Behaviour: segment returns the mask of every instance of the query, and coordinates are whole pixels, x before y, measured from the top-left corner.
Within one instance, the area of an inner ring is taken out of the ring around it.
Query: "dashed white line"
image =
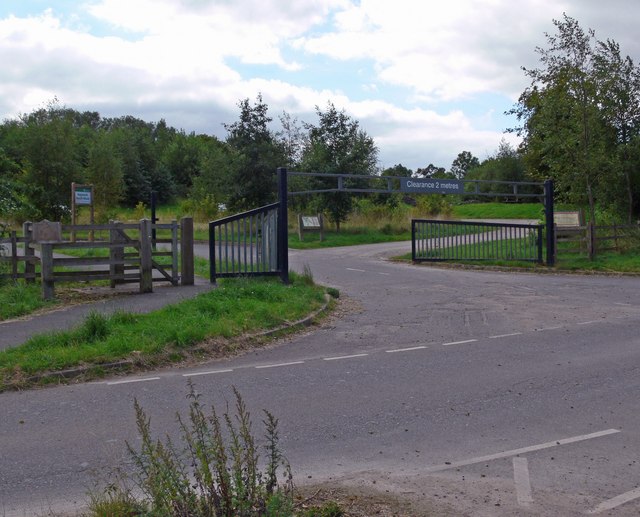
[[[598,323],[598,320],[589,320],[591,321],[579,322],[578,321],[577,325],[587,325],[591,324]]]
[[[470,339],[468,340],[459,341],[444,343],[441,345],[445,346],[449,346],[454,345],[465,344],[475,342],[478,340],[476,339]]]
[[[503,334],[499,335],[489,336],[489,339],[497,339],[506,337],[510,337],[515,336],[522,335],[522,332],[515,332],[513,333]]]
[[[385,352],[388,353],[394,353],[411,351],[425,349],[428,347],[424,345],[419,346],[397,349],[386,350]]]
[[[598,506],[586,512],[589,514],[595,514],[610,510],[616,507],[639,498],[640,498],[640,488],[637,488],[617,496],[601,503]]]
[[[383,275],[388,276],[390,275],[390,273],[382,272],[378,272],[379,275]]]
[[[110,385],[116,385],[133,383],[146,382],[151,381],[160,380],[160,377],[147,377],[149,378],[144,378],[132,379],[117,381],[108,382],[105,384]]]
[[[527,453],[578,442],[614,434],[622,432],[617,429],[609,429],[607,430],[581,435],[544,443],[483,456],[455,462],[450,462],[440,465],[436,465],[426,468],[426,472],[437,472],[459,467],[471,465],[483,462],[515,456]]]
[[[513,457],[514,478],[517,501],[521,506],[528,506],[533,502],[527,458],[522,457]]]
[[[296,361],[292,362],[274,364],[264,365],[255,366],[256,369],[263,369],[280,367],[289,366],[293,365],[304,364],[304,361]]]
[[[361,354],[356,354],[343,356],[339,356],[323,358],[324,361],[332,361],[344,359],[349,359],[353,358],[364,357],[370,355],[367,353],[363,353]]]
[[[349,271],[362,272],[366,272],[365,270],[352,268],[347,268],[345,269]]]
[[[534,330],[537,332],[547,331],[561,329],[562,327],[562,325],[560,325],[558,326],[548,327],[537,329]]]
[[[226,373],[233,372],[233,369],[224,369],[220,370],[214,370],[210,371],[198,372],[184,374],[181,376],[186,377],[200,376],[213,374]]]

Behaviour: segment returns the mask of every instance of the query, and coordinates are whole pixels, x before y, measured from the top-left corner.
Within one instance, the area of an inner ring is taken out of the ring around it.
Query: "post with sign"
[[[77,209],[82,206],[90,206],[90,224],[95,224],[94,219],[94,205],[93,200],[94,198],[93,185],[83,184],[76,184],[74,181],[71,186],[72,191],[71,202],[72,225],[77,225]],[[71,231],[71,241],[75,242],[76,235],[74,230]],[[93,241],[95,237],[92,230],[89,235],[89,240]]]

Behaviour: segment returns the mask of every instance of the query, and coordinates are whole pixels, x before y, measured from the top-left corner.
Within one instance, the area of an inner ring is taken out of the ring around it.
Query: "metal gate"
[[[444,261],[448,260],[467,261],[498,260],[512,261],[543,262],[543,225],[534,225],[506,223],[424,220],[412,220],[412,260],[417,262],[424,261]]]

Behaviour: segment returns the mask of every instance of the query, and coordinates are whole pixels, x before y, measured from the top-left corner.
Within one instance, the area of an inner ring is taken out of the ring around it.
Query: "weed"
[[[81,328],[80,334],[83,340],[91,343],[102,339],[106,338],[109,333],[109,319],[104,315],[95,311],[91,311],[85,318]]]
[[[177,419],[181,433],[182,447],[177,447],[168,436],[164,441],[152,438],[149,419],[136,399],[134,403],[137,427],[141,442],[139,451],[126,443],[135,468],[135,475],[108,485],[102,494],[91,496],[90,515],[97,516],[120,515],[205,516],[236,517],[272,516],[285,517],[293,514],[293,486],[291,472],[279,449],[277,419],[265,410],[266,456],[266,470],[260,471],[258,449],[252,432],[250,415],[239,392],[234,387],[235,403],[235,415],[230,415],[228,409],[221,417],[213,406],[210,414],[206,414],[193,384],[189,383],[188,397],[190,401],[188,420],[177,414]],[[130,480],[142,495],[142,501],[135,500],[127,485]],[[278,473],[283,470],[284,482],[278,483]]]

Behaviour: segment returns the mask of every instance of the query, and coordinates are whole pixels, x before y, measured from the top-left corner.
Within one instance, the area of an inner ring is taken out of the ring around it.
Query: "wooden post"
[[[41,243],[41,272],[42,294],[42,298],[45,300],[50,300],[54,299],[55,295],[53,271],[53,251],[51,243]]]
[[[176,220],[172,220],[171,224],[172,240],[171,245],[172,261],[171,282],[173,286],[177,286],[179,281],[179,274],[178,267],[179,257],[178,248],[178,225]]]
[[[180,221],[180,245],[181,267],[181,285],[194,285],[194,239],[193,218],[189,217],[183,217]],[[212,256],[209,260],[213,260]]]
[[[10,232],[11,246],[12,261],[11,259],[12,266],[12,280],[16,283],[18,276],[18,266],[17,243],[17,235],[15,230]]]
[[[36,270],[35,263],[35,250],[31,247],[32,241],[32,222],[25,222],[23,225],[24,249],[25,265],[25,281],[28,283],[34,283],[36,275],[35,270]]]
[[[302,243],[303,239],[303,222],[302,215],[300,212],[298,215],[298,231],[299,239]]]
[[[320,226],[320,241],[321,243],[324,239],[324,222],[323,215],[322,213],[318,213],[318,218]]]
[[[596,253],[595,244],[595,229],[592,221],[591,220],[587,226],[587,243],[589,259],[592,260],[594,259]]]
[[[139,232],[140,250],[139,248],[140,266],[140,293],[146,293],[153,292],[152,263],[151,227],[150,220],[146,219],[140,220]]]
[[[111,277],[110,282],[111,288],[115,288],[117,284],[120,284],[124,282],[124,278],[117,278],[120,277],[124,277],[125,268],[124,265],[124,243],[122,246],[110,247],[110,264],[109,268]],[[111,220],[109,222],[111,227],[109,231],[109,240],[110,244],[118,244],[124,242],[124,238],[118,230],[123,225],[117,221]]]

